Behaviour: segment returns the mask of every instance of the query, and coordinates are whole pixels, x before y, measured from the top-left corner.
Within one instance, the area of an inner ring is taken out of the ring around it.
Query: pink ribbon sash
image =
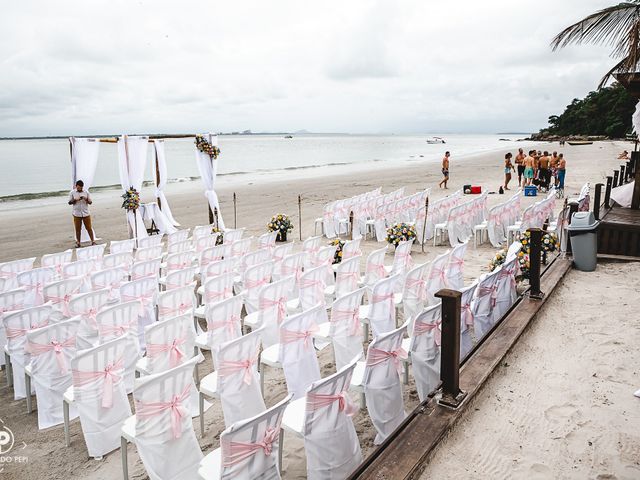
[[[37,356],[53,351],[55,354],[55,358],[59,368],[60,373],[63,374],[68,371],[64,350],[70,348],[75,347],[76,343],[76,338],[75,335],[61,341],[53,339],[48,344],[42,344],[35,342],[29,341],[26,346],[25,350],[31,354]]]
[[[207,324],[208,330],[211,331],[226,328],[230,336],[230,338],[234,338],[236,331],[236,325],[239,325],[241,318],[237,315],[232,314],[223,319],[224,320],[209,322]]]
[[[179,348],[187,342],[184,336],[174,338],[170,343],[161,344],[159,343],[146,343],[146,351],[148,356],[152,358],[161,353],[169,352],[169,364],[171,369],[181,364],[186,354]]]
[[[233,292],[231,288],[227,287],[222,290],[208,291],[205,294],[205,303],[212,303],[231,297]]]
[[[270,456],[273,451],[273,444],[279,439],[280,430],[273,428],[267,428],[261,441],[255,443],[247,442],[237,442],[233,441],[225,442],[221,442],[222,454],[222,462],[224,467],[229,467],[237,464],[255,455],[258,451],[262,451],[265,456]]]
[[[340,403],[338,408],[340,412],[344,412],[347,416],[352,417],[358,412],[359,408],[350,398],[347,393],[344,391],[337,394],[330,394],[308,393],[306,397],[306,405],[308,410],[315,411],[330,405],[337,401]]]
[[[28,332],[32,330],[46,326],[50,323],[46,319],[43,323],[30,325],[30,327],[26,329],[18,328],[5,327],[6,337],[9,339],[15,339],[24,336]]]
[[[332,309],[330,322],[349,322],[348,333],[349,336],[355,336],[361,334],[361,325],[359,317],[359,308],[357,307],[351,310]]]
[[[278,324],[280,324],[285,317],[287,313],[286,302],[286,297],[282,296],[277,299],[272,299],[264,298],[260,299],[259,308],[262,310],[274,307],[277,307],[277,312]]]
[[[401,347],[392,351],[386,351],[373,347],[375,348],[370,348],[367,356],[366,363],[369,366],[373,366],[378,365],[388,360],[392,360],[399,375],[401,374],[401,361],[408,358],[407,352]]]
[[[494,307],[496,303],[496,288],[497,287],[494,286],[490,287],[478,287],[477,292],[478,298],[482,298],[488,295],[490,295],[491,301],[491,306]]]
[[[257,351],[253,357],[248,359],[235,361],[229,360],[223,360],[219,362],[218,369],[218,377],[227,377],[243,371],[243,382],[247,385],[251,385],[253,378],[252,366],[253,367],[257,361],[259,353]]]
[[[121,358],[108,365],[101,371],[87,371],[73,370],[72,373],[74,387],[81,387],[100,379],[104,380],[102,387],[102,399],[101,406],[104,408],[111,408],[113,405],[113,393],[114,387],[122,378],[124,371],[124,360]]]
[[[436,323],[430,323],[415,322],[414,325],[413,335],[418,336],[429,332],[434,330],[434,342],[436,346],[441,346],[441,331],[439,327],[441,323],[439,319]]]
[[[185,313],[190,309],[193,309],[191,304],[182,303],[176,307],[169,307],[159,306],[159,314],[164,317],[164,316],[175,315],[177,312],[177,315],[181,315]]]
[[[246,279],[245,280],[244,284],[247,289],[255,289],[264,285],[268,283],[268,279],[266,278],[261,278],[256,280]]]
[[[312,345],[311,341],[314,333],[318,331],[318,326],[314,323],[310,325],[308,330],[302,331],[294,331],[282,328],[280,330],[280,339],[281,343],[286,344],[293,343],[302,340],[305,349],[310,349],[308,348]]]
[[[153,298],[155,292],[148,292],[138,296],[134,295],[130,295],[122,293],[121,297],[123,301],[139,301],[141,306],[142,311],[146,307]]]
[[[375,274],[379,278],[385,278],[386,274],[386,271],[384,267],[384,264],[372,263],[368,263],[366,269],[366,273],[371,274]]]
[[[173,439],[177,439],[181,437],[182,433],[182,419],[191,417],[189,410],[182,404],[190,395],[191,384],[189,383],[179,395],[174,395],[171,401],[167,402],[153,402],[147,403],[136,400],[136,407],[135,411],[136,417],[143,419],[150,418],[159,415],[168,410],[170,414],[172,434]]]
[[[474,321],[474,317],[469,303],[466,303],[461,305],[461,316],[464,323],[467,327],[473,326]]]
[[[137,322],[138,321],[134,320],[129,323],[125,323],[118,325],[98,325],[99,336],[121,336],[129,332],[133,327],[137,326]]]

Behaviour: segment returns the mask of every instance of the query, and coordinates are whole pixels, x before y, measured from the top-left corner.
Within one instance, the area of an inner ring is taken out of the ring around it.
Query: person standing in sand
[[[557,173],[558,161],[559,161],[557,152],[555,150],[552,154],[550,161],[550,167],[551,177],[554,181],[554,185],[557,186],[558,182],[557,177]]]
[[[507,153],[505,156],[505,164],[504,169],[505,177],[504,190],[509,190],[508,185],[511,179],[511,171],[515,172],[515,169],[511,161],[512,155],[511,153]]]
[[[444,156],[442,160],[442,173],[444,177],[442,181],[439,183],[439,187],[442,188],[447,189],[447,183],[449,179],[449,163],[450,153],[451,152],[447,151]]]
[[[81,230],[83,223],[89,235],[91,241],[91,245],[95,245],[91,220],[88,206],[92,204],[92,200],[88,192],[83,191],[84,183],[82,180],[78,180],[75,185],[75,189],[70,192],[68,204],[73,206],[72,213],[75,231],[76,241],[76,247],[81,247]]]
[[[519,148],[518,153],[515,158],[515,165],[517,166],[518,180],[518,187],[522,186],[522,179],[524,172],[525,169],[524,164],[524,160],[525,156],[522,148]]]
[[[564,189],[564,185],[566,172],[566,161],[562,153],[559,154],[558,169],[558,188],[560,189]]]
[[[536,151],[530,151],[528,156],[524,160],[524,168],[525,166],[524,175],[524,181],[526,186],[531,186],[534,176],[534,172],[535,160],[532,155]]]
[[[547,151],[544,151],[544,154],[540,157],[539,162],[539,175],[540,185],[542,189],[546,190],[549,188],[550,176],[550,172],[549,167],[550,163],[550,159]]]

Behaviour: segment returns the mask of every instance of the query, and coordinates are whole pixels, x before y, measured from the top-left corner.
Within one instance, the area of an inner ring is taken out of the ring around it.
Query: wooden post
[[[299,230],[299,238],[301,242],[302,240],[302,223],[301,204],[301,196],[299,193],[298,198],[298,202]]]
[[[234,214],[234,229],[237,229],[237,203],[236,192],[233,192],[233,196]]]
[[[614,170],[613,181],[612,187],[615,188],[618,186],[619,172],[618,170]]]
[[[354,215],[353,211],[350,211],[349,216],[349,229],[350,227],[349,238],[351,240],[353,240],[353,235],[354,219]]]
[[[594,205],[593,212],[596,220],[600,220],[600,215],[601,199],[602,189],[605,185],[601,183],[599,183],[595,185]]]
[[[566,228],[565,221],[566,223],[568,204],[568,198],[565,196],[562,210],[558,219],[558,225],[560,228],[559,235],[559,239],[560,249],[562,252],[562,244],[563,240],[564,232]]]
[[[625,182],[625,174],[626,176],[625,169],[625,165],[620,165],[620,178],[619,185],[623,185]]]
[[[212,224],[214,224],[215,228],[219,230],[218,219],[218,212],[217,207],[214,207],[213,212],[213,219]]]
[[[428,210],[429,202],[429,198],[427,197],[425,201],[425,211],[423,227],[422,243],[421,248],[422,253],[424,253],[424,246],[426,242],[426,229]]]
[[[156,190],[160,189],[159,188],[160,181],[159,166],[158,156],[156,147],[156,143],[154,141],[153,146],[154,144],[155,160],[155,167],[156,173],[155,178],[156,186]],[[157,201],[158,208],[161,210],[162,206],[161,204],[161,200],[158,195],[158,197],[156,197]]]
[[[542,299],[544,295],[540,290],[541,257],[541,248],[543,231],[537,228],[533,228],[528,230],[530,234],[530,267],[529,271],[530,275],[529,279],[530,289],[530,298],[538,300]]]
[[[212,225],[214,224],[214,214],[212,210],[210,204],[208,207],[209,220],[209,224]]]
[[[452,408],[457,408],[461,403],[467,394],[459,389],[460,341],[461,297],[461,292],[447,289],[442,289],[434,295],[442,300],[442,321],[441,325],[442,329],[441,358],[440,378],[442,383],[442,396],[438,402],[441,405]]]
[[[578,203],[576,200],[572,200],[574,201],[569,202],[569,213],[568,224],[570,225],[572,220],[573,214],[577,212],[578,210]],[[567,250],[566,248],[567,253],[572,253],[571,242],[570,244],[570,239],[567,239],[566,243],[567,247]]]
[[[607,208],[611,208],[610,202],[610,198],[612,187],[613,177],[611,176],[606,176],[607,179],[605,193],[605,207]]]
[[[634,181],[635,180],[631,206],[631,209],[637,210],[640,209],[640,168],[637,167],[639,162],[636,158],[635,165]]]
[[[629,182],[632,176],[631,161],[627,161],[626,164],[626,168],[625,172],[626,172],[625,178],[625,182]]]

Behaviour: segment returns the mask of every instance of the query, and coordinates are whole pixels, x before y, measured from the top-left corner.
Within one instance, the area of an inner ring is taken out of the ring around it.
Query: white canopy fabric
[[[159,199],[161,204],[160,209],[169,222],[175,227],[179,227],[181,225],[174,219],[168,201],[164,193],[164,189],[167,183],[167,171],[164,140],[153,140],[153,144],[155,151],[157,162],[152,162],[155,178],[160,178],[156,189],[155,196]]]
[[[70,137],[72,173],[72,190],[77,180],[82,180],[84,183],[84,188],[87,192],[93,184],[98,158],[100,143],[97,139],[89,138],[82,138]],[[81,230],[81,241],[86,242],[90,240],[89,236],[83,224]],[[96,237],[94,229],[94,239],[98,238]]]
[[[636,109],[632,117],[632,123],[635,131],[637,135],[640,135],[640,102],[638,102],[636,106]]]
[[[209,203],[211,210],[217,209],[219,228],[225,231],[225,227],[217,195],[214,189],[217,172],[218,159],[212,159],[208,154],[200,152],[194,145],[196,156],[196,160],[201,177],[205,187],[205,196]],[[209,133],[203,136],[214,146],[218,145],[217,135],[213,135]]]
[[[123,193],[132,187],[139,192],[141,191],[147,159],[148,137],[144,136],[130,136],[122,135],[118,142],[118,151],[120,179]],[[139,210],[135,212],[136,221],[132,212],[127,212],[127,217],[131,232],[136,232],[136,238],[143,238],[148,236],[145,225]],[[137,221],[137,233],[136,230],[136,223]]]

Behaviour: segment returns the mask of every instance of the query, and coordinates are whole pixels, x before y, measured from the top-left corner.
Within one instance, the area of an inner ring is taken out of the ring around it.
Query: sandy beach
[[[525,338],[520,341],[508,364],[522,367],[502,367],[493,380],[495,387],[485,387],[474,413],[447,439],[447,446],[435,455],[428,475],[451,478],[514,476],[583,477],[607,472],[627,478],[640,475],[637,465],[640,447],[631,425],[637,426],[637,414],[630,413],[638,399],[625,400],[635,389],[629,376],[637,373],[638,357],[632,347],[638,340],[632,305],[622,305],[622,294],[636,285],[639,271],[634,265],[600,267],[594,274],[572,273]],[[217,188],[227,226],[233,227],[233,192],[238,197],[237,226],[247,228],[246,236],[264,234],[267,221],[275,213],[289,213],[297,227],[291,235],[299,244],[297,197],[302,194],[302,239],[314,234],[314,219],[321,215],[323,204],[382,186],[384,192],[405,185],[407,194],[432,186],[432,199],[437,199],[467,184],[483,185],[483,190],[496,192],[503,181],[503,150],[459,159],[452,151],[450,190],[439,190],[440,164],[416,160],[401,167],[376,163],[364,170],[329,168],[319,171],[303,171],[295,177],[265,176],[240,177],[219,182]],[[26,415],[25,400],[15,402],[3,378],[0,385],[1,419],[13,430],[17,442],[27,444],[20,454],[29,457],[25,464],[5,466],[4,478],[108,479],[121,477],[120,454],[117,450],[100,461],[88,459],[78,420],[71,424],[71,448],[65,448],[62,425],[38,433],[36,414]],[[4,206],[0,213],[0,262],[73,248],[70,208],[62,196],[55,201],[27,202]],[[563,151],[567,159],[566,195],[576,195],[585,182],[603,182],[605,174],[618,166],[617,154],[630,145],[623,142],[601,142],[588,146],[558,148],[558,144],[541,144],[530,147]],[[170,184],[166,190],[174,216],[185,228],[208,223],[207,210],[200,182]],[[95,193],[92,211],[94,227],[102,242],[126,238],[127,232],[118,190]],[[284,478],[305,478],[303,443],[285,437]],[[205,415],[206,431],[199,444],[205,454],[217,447],[224,424],[219,404],[215,404]],[[467,250],[465,278],[468,283],[484,271],[496,250],[487,243]],[[269,369],[266,379],[265,400],[269,407],[286,395],[283,373]],[[354,417],[364,456],[373,450],[374,430],[364,410]],[[428,261],[449,247],[427,245],[425,255],[416,246],[412,255],[417,264]],[[147,477],[133,446],[129,446],[129,467],[131,479]],[[486,433],[505,435],[505,441],[492,446],[492,459],[482,449]],[[319,354],[323,376],[334,371],[330,346]],[[413,383],[405,387],[405,403],[408,411],[418,403]],[[369,239],[361,245],[364,255],[381,245]],[[505,201],[508,195],[489,195],[489,206]],[[604,319],[599,312],[615,306],[616,318]],[[200,368],[201,376],[212,370],[210,357]],[[593,434],[575,437],[583,422]],[[567,392],[561,381],[579,385],[579,390]],[[153,201],[151,188],[143,192],[142,201]],[[503,390],[520,382],[520,390],[507,394]],[[452,458],[458,475],[447,476]],[[578,457],[585,450],[583,465],[573,469]],[[568,444],[562,456],[554,441]],[[539,198],[523,198],[523,206],[528,205]],[[603,447],[597,450],[596,432],[600,436]],[[545,462],[535,455],[545,448]],[[510,182],[513,190],[517,189],[517,177]],[[532,421],[542,415],[549,422]],[[520,434],[530,441],[517,443]],[[556,428],[556,434],[548,435],[548,428]],[[562,335],[554,334],[562,324]],[[612,323],[611,328],[603,328],[607,321]],[[533,430],[540,437],[528,436]],[[585,312],[583,322],[577,314]],[[616,408],[604,403],[607,398]],[[506,425],[501,431],[498,420]],[[604,293],[616,293],[605,299]]]

